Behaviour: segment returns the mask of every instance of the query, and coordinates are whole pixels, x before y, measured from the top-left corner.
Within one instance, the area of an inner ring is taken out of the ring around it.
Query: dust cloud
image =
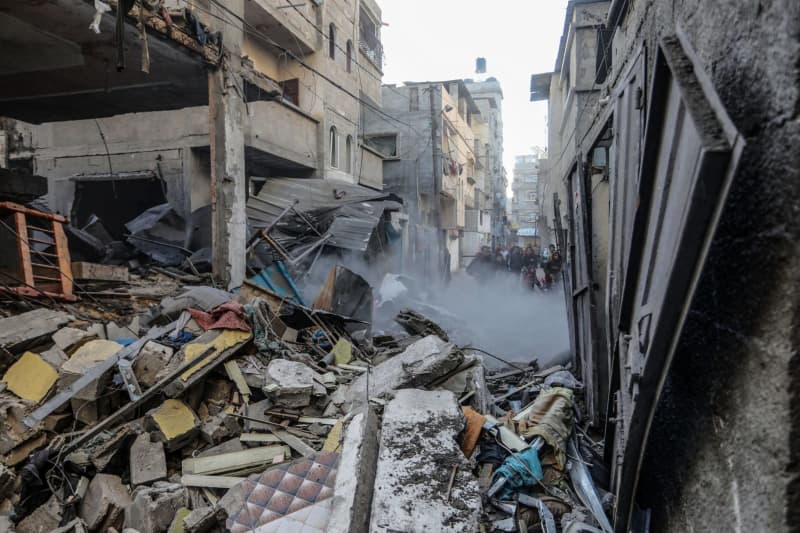
[[[469,344],[511,361],[527,363],[536,358],[542,367],[569,359],[565,354],[569,349],[568,328],[563,290],[559,287],[547,292],[532,291],[523,287],[512,276],[502,276],[483,285],[465,273],[454,276],[449,284],[431,293],[430,300],[433,305],[446,310],[460,321],[460,325],[447,329],[453,341],[459,344]],[[492,360],[487,357],[486,364],[493,367]]]

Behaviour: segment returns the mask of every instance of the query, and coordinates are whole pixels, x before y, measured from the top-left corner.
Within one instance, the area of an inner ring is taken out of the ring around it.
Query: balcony
[[[245,17],[252,33],[253,28],[263,37],[271,40],[295,54],[300,55],[310,54],[319,49],[320,45],[319,33],[316,28],[316,22],[317,13],[312,1],[300,4],[283,0],[248,0],[245,4]]]

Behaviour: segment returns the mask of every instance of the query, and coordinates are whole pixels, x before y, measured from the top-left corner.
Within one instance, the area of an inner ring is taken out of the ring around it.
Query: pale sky
[[[384,83],[395,83],[480,77],[474,73],[476,57],[485,57],[487,61],[487,75],[499,79],[503,90],[504,162],[510,182],[513,175],[514,156],[529,152],[532,146],[546,147],[547,103],[529,101],[530,74],[552,71],[563,27],[567,0],[378,0],[385,24],[381,34],[385,52]]]

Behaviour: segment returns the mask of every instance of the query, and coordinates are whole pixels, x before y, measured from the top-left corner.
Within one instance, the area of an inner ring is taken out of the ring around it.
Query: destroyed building
[[[362,115],[365,108],[380,109],[383,53],[380,40],[381,12],[374,0],[361,0],[346,11],[322,2],[287,6],[277,0],[225,2],[145,2],[146,6],[125,0],[93,3],[81,0],[59,0],[40,8],[7,1],[0,17],[4,31],[4,68],[0,78],[0,168],[12,167],[48,179],[47,205],[82,228],[97,216],[114,239],[122,239],[126,223],[147,209],[165,203],[187,224],[213,225],[205,240],[214,241],[215,272],[232,287],[240,284],[245,274],[243,254],[247,238],[244,214],[247,197],[258,192],[267,177],[313,177],[339,181],[374,190],[382,189],[382,157],[363,143]],[[118,5],[130,8],[122,19],[116,16]]]
[[[793,531],[798,528],[797,367],[797,213],[800,160],[794,147],[800,140],[797,125],[800,4],[793,2],[570,0],[554,71],[531,77],[531,100],[548,100],[549,130],[548,172],[542,200],[549,238],[563,249],[572,348],[586,387],[587,413],[604,436],[608,488],[615,494],[615,529],[622,533],[649,522],[656,531]]]

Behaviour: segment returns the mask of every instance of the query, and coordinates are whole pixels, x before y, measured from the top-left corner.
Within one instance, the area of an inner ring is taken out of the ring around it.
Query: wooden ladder
[[[67,241],[63,225],[68,222],[65,217],[36,210],[11,202],[0,202],[0,213],[11,212],[13,217],[19,263],[19,274],[22,285],[11,289],[17,294],[32,297],[46,296],[51,298],[72,301],[77,299],[73,292],[73,284],[70,259]],[[39,251],[34,248],[38,244],[45,245],[54,251]],[[34,237],[38,233],[44,234],[44,240]]]

